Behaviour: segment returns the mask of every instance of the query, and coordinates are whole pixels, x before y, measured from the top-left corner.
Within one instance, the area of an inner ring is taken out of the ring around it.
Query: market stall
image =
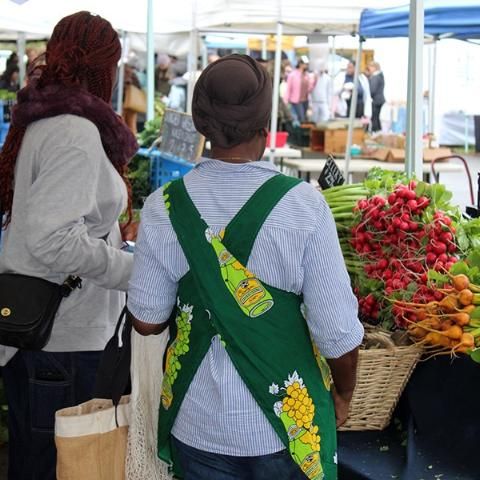
[[[466,480],[478,479],[478,470],[475,466],[474,438],[480,433],[480,425],[475,409],[480,371],[480,315],[480,265],[479,220],[464,218],[461,211],[451,203],[451,195],[442,184],[431,184],[410,180],[402,173],[387,172],[377,168],[370,171],[365,181],[358,184],[334,186],[323,191],[334,216],[344,256],[359,302],[360,316],[369,329],[390,336],[393,343],[389,346],[367,336],[360,357],[357,388],[352,405],[351,419],[339,434],[339,453],[341,472],[348,479],[371,479],[398,478],[403,480],[448,478]],[[379,418],[380,410],[376,403],[379,398],[393,408],[413,369],[413,374],[402,396],[389,428],[382,430],[388,423],[383,417]],[[412,361],[412,348],[421,348],[423,361],[408,369],[405,362]],[[394,379],[393,372],[398,372],[400,367],[404,369],[403,382]],[[384,372],[393,367],[389,378]]]
[[[452,38],[464,40],[480,37],[480,26],[478,20],[480,13],[480,6],[476,0],[464,0],[452,2],[447,2],[439,0],[425,0],[424,19],[424,36],[434,41],[434,48],[437,41],[446,38]],[[412,32],[411,25],[410,7],[406,5],[401,7],[383,8],[378,10],[368,9],[362,13],[359,26],[360,38],[374,38],[411,37]],[[414,121],[414,111],[418,116],[421,111],[421,104],[423,96],[421,77],[417,77],[415,82],[410,78],[409,83],[409,96],[416,87],[417,103],[416,110],[412,110],[412,98],[409,97],[408,106],[411,112],[407,116],[407,130],[408,128],[408,119]],[[436,66],[433,60],[430,89],[429,130],[433,133],[433,121],[434,117],[433,102],[435,91]],[[422,122],[418,121],[418,128],[408,130],[407,135],[412,146],[413,135],[418,135],[416,141],[420,143],[422,133],[421,128]],[[421,52],[423,44],[423,34],[416,49],[417,53]],[[411,47],[410,56],[416,53]],[[345,155],[351,155],[348,147]],[[421,70],[421,64],[416,66]],[[421,75],[420,71],[416,74]]]

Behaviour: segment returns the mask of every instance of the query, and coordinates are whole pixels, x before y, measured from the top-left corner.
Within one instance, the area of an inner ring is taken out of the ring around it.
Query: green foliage
[[[155,118],[145,123],[144,130],[138,134],[138,142],[141,147],[150,148],[155,141],[160,137],[161,128],[163,123],[163,119],[165,111],[165,106],[158,95],[155,100]]]
[[[369,190],[371,195],[381,193],[392,192],[395,186],[401,183],[406,185],[408,182],[408,178],[404,172],[396,172],[385,170],[379,167],[374,167],[369,172],[364,182],[365,187]]]
[[[16,98],[16,93],[12,92],[7,91],[9,90],[0,89],[0,100],[15,100]]]
[[[128,176],[132,185],[133,208],[138,209],[142,209],[145,198],[151,193],[150,174],[150,162],[149,158],[138,155],[136,155],[132,160],[129,166],[129,174]]]

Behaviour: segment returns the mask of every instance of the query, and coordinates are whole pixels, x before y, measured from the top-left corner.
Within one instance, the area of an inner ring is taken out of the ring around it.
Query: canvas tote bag
[[[130,419],[130,395],[123,395],[128,387],[130,375],[131,341],[131,324],[127,317],[125,308],[120,317],[114,335],[108,343],[101,358],[95,388],[95,398],[79,405],[57,411],[55,423],[55,441],[57,449],[57,480],[125,480],[125,469],[128,431]]]
[[[129,405],[129,396],[124,396],[116,408],[111,400],[101,399],[94,399],[74,407],[63,409],[57,412],[56,417],[55,440],[57,448],[57,480],[125,480],[125,465],[129,418],[130,414]]]

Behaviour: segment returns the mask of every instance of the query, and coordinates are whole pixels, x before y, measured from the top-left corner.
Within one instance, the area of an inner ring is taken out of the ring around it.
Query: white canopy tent
[[[198,48],[198,34],[212,32],[277,34],[274,104],[272,115],[272,149],[274,147],[278,106],[278,89],[280,74],[281,35],[305,35],[309,33],[322,33],[331,35],[352,34],[357,31],[361,11],[366,8],[375,8],[395,6],[405,2],[401,0],[266,0],[262,2],[255,0],[176,0],[174,5],[162,5],[162,10],[152,11],[160,3],[149,0],[134,2],[121,0],[27,0],[20,4],[17,0],[0,0],[0,33],[6,30],[48,35],[61,17],[80,10],[88,10],[101,15],[110,20],[113,26],[122,31],[148,34],[150,50],[147,54],[151,70],[152,65],[154,41],[153,34],[190,34],[191,42],[189,68],[195,71]],[[153,72],[149,72],[148,98],[151,113],[153,101]],[[148,11],[152,12],[149,19]]]

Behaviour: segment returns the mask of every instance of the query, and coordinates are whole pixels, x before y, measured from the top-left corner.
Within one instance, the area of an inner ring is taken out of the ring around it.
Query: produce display
[[[450,203],[451,195],[442,184],[430,184],[408,179],[403,175],[374,169],[362,184],[344,185],[327,189],[323,193],[334,215],[345,260],[359,304],[360,317],[365,322],[379,325],[391,331],[400,330],[407,331],[413,340],[437,351],[447,351],[451,353],[470,353],[475,360],[480,356],[480,322],[480,282],[480,220],[463,220],[460,210]]]

